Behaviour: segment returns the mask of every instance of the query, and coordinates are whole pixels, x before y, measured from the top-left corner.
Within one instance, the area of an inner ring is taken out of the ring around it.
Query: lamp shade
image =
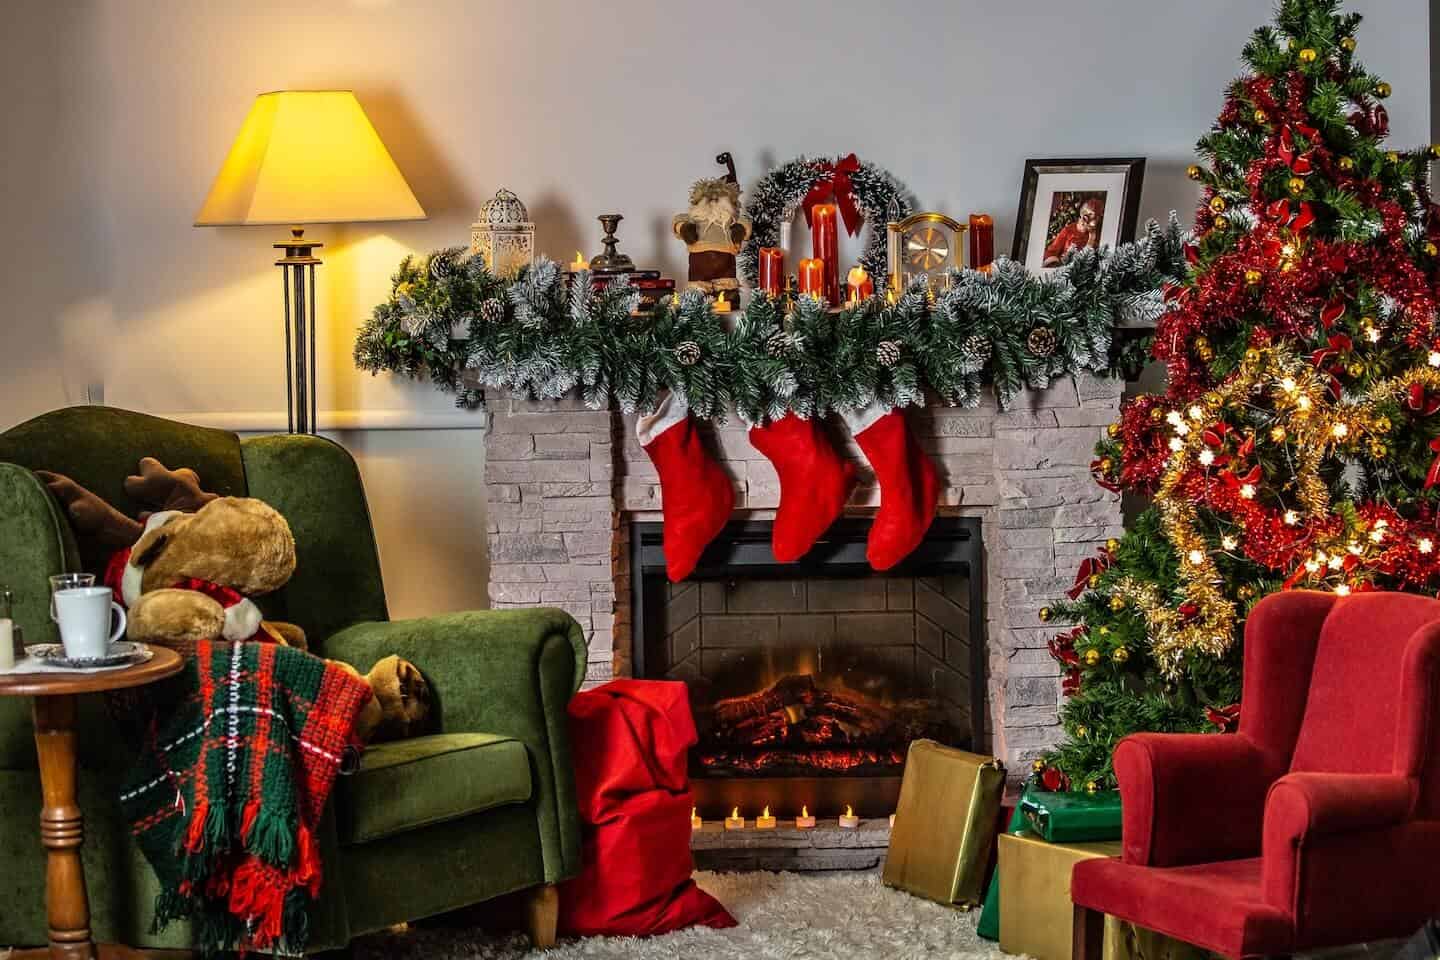
[[[279,224],[285,225],[425,219],[425,213],[351,91],[283,91],[263,94],[256,99],[195,220],[195,226]]]

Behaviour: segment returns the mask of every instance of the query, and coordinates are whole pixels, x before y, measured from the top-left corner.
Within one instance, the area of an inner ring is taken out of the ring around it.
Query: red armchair
[[[1105,913],[1232,958],[1272,955],[1409,934],[1440,911],[1440,601],[1412,595],[1374,592],[1341,599],[1331,594],[1299,591],[1270,595],[1252,609],[1246,626],[1243,708],[1239,731],[1232,735],[1139,734],[1122,739],[1113,758],[1123,800],[1122,857],[1081,861],[1073,869],[1075,960],[1099,960]]]

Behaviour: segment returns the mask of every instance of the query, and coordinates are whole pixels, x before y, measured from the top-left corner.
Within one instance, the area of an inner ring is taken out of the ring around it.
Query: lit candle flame
[[[846,817],[853,817],[853,811],[851,806],[847,803],[845,814]]]
[[[718,296],[715,302],[715,308],[717,312],[725,312],[730,308],[726,298],[724,291],[721,291]]]
[[[765,818],[770,817],[770,809],[767,804],[763,810],[761,816]]]
[[[802,804],[802,809],[801,818],[808,818],[809,814],[808,813],[808,807]]]
[[[732,809],[731,819],[739,819],[740,815],[738,809],[738,805]]]
[[[583,253],[577,250],[575,256],[575,260],[571,265],[572,271],[579,271],[588,269],[589,264]]]

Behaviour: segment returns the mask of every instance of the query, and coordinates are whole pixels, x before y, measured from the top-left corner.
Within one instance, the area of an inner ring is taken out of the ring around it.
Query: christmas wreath
[[[886,222],[905,218],[914,207],[908,191],[892,174],[873,164],[858,160],[854,153],[833,161],[796,158],[765,175],[751,187],[746,212],[753,222],[753,232],[736,259],[743,279],[753,288],[758,282],[758,250],[779,245],[781,225],[790,221],[797,209],[804,211],[808,223],[815,204],[834,201],[847,231],[853,237],[867,219],[872,228],[859,262],[874,278],[888,275]]]

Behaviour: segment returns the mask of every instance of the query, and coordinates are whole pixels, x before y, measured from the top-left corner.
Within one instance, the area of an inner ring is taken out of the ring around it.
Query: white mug
[[[72,659],[91,659],[105,656],[111,644],[124,635],[128,620],[122,606],[114,601],[109,587],[92,587],[58,589],[53,595],[55,614],[66,656]],[[118,624],[112,631],[110,627],[112,610],[118,619]]]

